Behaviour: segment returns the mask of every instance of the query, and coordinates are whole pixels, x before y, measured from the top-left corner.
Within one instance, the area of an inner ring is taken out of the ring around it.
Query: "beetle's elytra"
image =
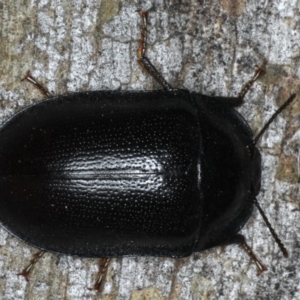
[[[251,85],[263,72],[259,69],[237,98],[226,98],[212,97],[173,88],[158,73],[146,56],[147,12],[140,12],[143,22],[142,37],[139,48],[139,62],[165,89],[154,91],[100,91],[76,93],[49,98],[19,112],[3,124],[0,129],[0,194],[0,221],[2,226],[19,238],[43,250],[87,257],[115,257],[125,255],[141,255],[179,257],[219,245],[237,242],[246,245],[237,235],[250,216],[260,188],[261,170],[260,154],[255,145],[252,132],[246,122],[233,107],[240,103]],[[29,76],[31,81],[41,89],[44,94],[51,95]],[[294,95],[286,103],[292,102]],[[252,253],[252,258],[259,262]]]

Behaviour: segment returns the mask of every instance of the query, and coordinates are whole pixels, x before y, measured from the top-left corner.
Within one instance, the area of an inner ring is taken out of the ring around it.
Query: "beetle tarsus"
[[[35,253],[30,261],[29,265],[26,267],[19,273],[17,275],[23,276],[26,280],[28,283],[29,279],[29,276],[36,262],[42,257],[45,252],[41,250]]]
[[[247,244],[244,236],[240,234],[236,234],[232,240],[230,240],[230,243],[238,244],[248,255],[254,262],[257,268],[257,275],[261,275],[264,271],[267,271],[267,267],[261,262],[252,250],[250,246]]]
[[[138,64],[148,73],[166,90],[172,90],[172,88],[169,84],[158,71],[150,61],[146,55],[147,45],[147,35],[148,15],[148,11],[144,11],[138,10],[137,12],[140,14],[142,22],[141,38],[139,42],[138,53]]]
[[[90,286],[89,290],[95,290],[100,293],[102,293],[104,287],[105,279],[107,274],[109,262],[110,262],[110,258],[101,258],[99,262],[99,270],[95,284],[91,287]]]
[[[44,96],[49,98],[53,97],[53,94],[49,92],[47,88],[46,88],[41,84],[31,75],[30,71],[28,71],[26,75],[21,81],[27,81],[34,85]]]

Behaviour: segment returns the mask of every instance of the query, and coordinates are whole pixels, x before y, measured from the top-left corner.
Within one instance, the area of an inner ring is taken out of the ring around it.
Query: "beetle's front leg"
[[[239,100],[240,98],[242,102],[246,94],[250,89],[252,85],[253,85],[256,80],[265,74],[265,71],[261,68],[259,66],[255,66],[255,72],[252,78],[248,81],[246,83],[241,90],[241,91],[238,96]]]
[[[265,74],[265,71],[261,68],[258,66],[255,67],[255,72],[251,79],[248,81],[246,83],[243,87],[238,95],[238,97],[213,97],[219,101],[223,101],[224,103],[233,107],[237,107],[243,104],[243,101],[245,96],[252,86],[256,80]]]
[[[147,37],[148,15],[148,11],[138,11],[141,17],[142,22],[141,37],[139,44],[138,51],[138,60],[137,60],[140,66],[154,78],[165,90],[172,90],[172,88],[169,84],[157,70],[150,61],[146,55],[147,45]]]
[[[267,271],[267,268],[257,257],[248,244],[247,244],[244,236],[240,234],[236,234],[227,244],[238,244],[249,256],[254,262],[257,268],[257,275],[259,275],[265,271]]]

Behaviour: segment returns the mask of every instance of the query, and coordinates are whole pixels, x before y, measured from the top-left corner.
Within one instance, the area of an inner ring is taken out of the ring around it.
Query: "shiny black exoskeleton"
[[[253,143],[252,133],[244,119],[232,108],[220,100],[183,90],[136,92],[128,91],[101,91],[71,94],[42,101],[19,112],[0,128],[0,223],[14,235],[39,248],[61,253],[90,257],[130,255],[146,255],[179,257],[230,241],[248,219],[252,211],[253,199],[259,190],[260,178],[260,157]]]

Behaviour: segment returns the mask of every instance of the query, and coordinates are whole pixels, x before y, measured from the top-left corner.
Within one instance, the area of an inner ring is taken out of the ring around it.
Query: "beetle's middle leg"
[[[139,44],[138,51],[138,60],[137,60],[140,66],[146,71],[162,86],[164,90],[172,90],[172,88],[169,84],[152,64],[146,55],[147,45],[147,37],[148,15],[148,11],[138,11],[141,17],[142,22],[141,37]]]

